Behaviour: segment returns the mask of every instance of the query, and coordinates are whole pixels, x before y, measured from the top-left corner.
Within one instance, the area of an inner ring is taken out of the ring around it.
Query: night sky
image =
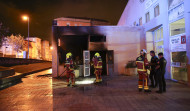
[[[127,3],[127,0],[0,0],[0,21],[1,23],[2,21],[5,26],[10,28],[10,32],[14,34],[19,34],[19,33],[24,36],[27,37],[27,22],[22,21],[21,15],[26,14],[30,16],[30,36],[33,36],[42,38],[43,40],[47,40],[51,41],[51,36],[52,20],[55,18],[67,16],[84,17],[103,19],[108,20],[112,25],[116,25]]]

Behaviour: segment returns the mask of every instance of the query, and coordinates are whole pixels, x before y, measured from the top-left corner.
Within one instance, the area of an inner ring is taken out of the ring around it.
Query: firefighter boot
[[[69,88],[70,84],[70,83],[68,83],[67,85]]]
[[[99,83],[100,82],[99,79],[96,79],[96,83]]]
[[[73,83],[72,81],[72,87],[75,87],[76,86],[74,81]]]

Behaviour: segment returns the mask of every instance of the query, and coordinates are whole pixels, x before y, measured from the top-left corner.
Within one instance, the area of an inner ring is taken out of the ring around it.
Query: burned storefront
[[[101,54],[103,65],[103,75],[110,75],[114,73],[120,74],[124,74],[125,72],[125,66],[128,61],[135,60],[136,56],[138,55],[141,48],[145,48],[145,42],[143,38],[144,36],[142,32],[143,29],[141,27],[135,28],[137,27],[129,27],[107,26],[83,26],[77,27],[73,26],[67,27],[69,26],[54,26],[53,29],[53,48],[54,46],[53,55],[52,67],[53,69],[53,77],[57,77],[61,75],[64,71],[64,67],[63,65],[66,57],[65,56],[67,52],[71,52],[75,61],[78,61],[78,66],[80,66],[80,68],[78,76],[85,76],[83,77],[89,76],[93,74],[93,69],[90,64],[91,61],[95,53],[97,52]]]

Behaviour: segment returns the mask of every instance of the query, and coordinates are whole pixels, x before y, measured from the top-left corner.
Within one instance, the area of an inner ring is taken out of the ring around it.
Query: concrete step
[[[14,69],[13,68],[5,67],[0,66],[0,79],[3,78],[14,75],[15,73]]]
[[[16,74],[11,76],[5,77],[0,79],[0,89],[3,89],[14,85],[22,81],[21,80],[23,76],[23,74],[21,73],[16,73]]]

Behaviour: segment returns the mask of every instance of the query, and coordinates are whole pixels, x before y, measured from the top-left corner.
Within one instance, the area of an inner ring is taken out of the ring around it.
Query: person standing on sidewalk
[[[158,66],[156,67],[158,80],[159,88],[159,90],[155,92],[160,93],[166,92],[166,87],[165,76],[164,78],[165,74],[165,70],[167,62],[165,58],[163,57],[163,53],[162,52],[158,54],[159,57]]]
[[[95,54],[92,60],[93,63],[91,64],[93,65],[95,70],[94,74],[96,75],[96,83],[102,82],[102,76],[101,78],[102,70],[102,59],[99,53],[98,52],[96,53]]]
[[[71,79],[72,85],[73,86],[75,86],[75,80],[74,67],[72,57],[72,53],[70,52],[66,54],[66,60],[65,65],[67,73],[66,75],[67,77],[67,86],[70,86],[71,85],[70,81]]]
[[[137,57],[136,61],[138,74],[139,75],[139,79],[138,84],[139,91],[140,93],[143,89],[143,81],[144,83],[144,92],[151,92],[150,88],[149,90],[148,82],[148,78],[147,69],[149,68],[149,64],[147,58],[146,57],[146,53],[147,53],[145,49],[144,49],[140,51],[140,55],[141,56]]]
[[[150,55],[152,56],[151,61],[149,65],[151,66],[150,74],[149,77],[151,81],[151,83],[150,87],[154,88],[157,87],[158,82],[156,81],[158,81],[156,75],[156,68],[155,70],[156,66],[156,65],[158,61],[158,57],[156,56],[154,51],[152,51],[154,50],[150,51]]]

